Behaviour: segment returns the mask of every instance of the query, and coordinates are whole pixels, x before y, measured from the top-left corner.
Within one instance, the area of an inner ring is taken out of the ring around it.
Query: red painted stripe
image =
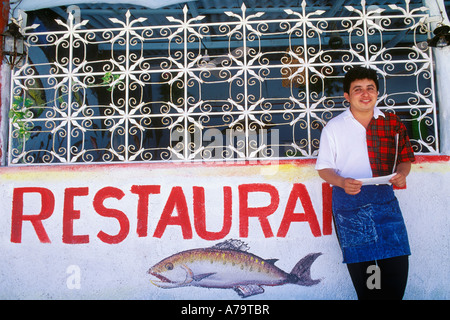
[[[37,170],[42,172],[49,171],[69,171],[82,172],[100,170],[111,168],[145,169],[152,170],[163,169],[204,167],[204,168],[227,167],[243,167],[265,165],[275,164],[284,165],[289,164],[297,166],[304,166],[315,165],[317,159],[299,159],[289,160],[270,161],[260,160],[262,161],[235,161],[213,162],[171,162],[139,163],[123,163],[101,164],[64,165],[34,166],[30,166],[0,167],[0,173],[3,173],[19,171],[35,171]],[[433,163],[450,162],[450,156],[445,155],[421,156],[416,156],[415,164],[424,163]]]
[[[420,156],[415,156],[416,160],[415,163],[425,163],[444,162],[449,162],[450,160],[450,156],[446,155],[427,156],[422,155]]]

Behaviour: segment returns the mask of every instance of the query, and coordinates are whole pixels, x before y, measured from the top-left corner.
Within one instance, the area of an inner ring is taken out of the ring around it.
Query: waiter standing
[[[405,187],[411,164],[415,159],[405,127],[395,114],[382,112],[376,105],[379,87],[377,75],[374,70],[362,67],[353,67],[344,77],[344,96],[350,105],[349,109],[328,122],[322,131],[316,168],[321,178],[333,186],[332,203],[333,215],[339,243],[354,286],[359,299],[402,299],[407,282],[408,272],[408,258],[410,250],[406,228],[392,185],[401,188]],[[368,286],[367,280],[371,273],[367,271],[376,265],[380,273],[381,286],[376,287]],[[372,184],[364,185],[359,179],[388,176],[393,175],[380,184]]]

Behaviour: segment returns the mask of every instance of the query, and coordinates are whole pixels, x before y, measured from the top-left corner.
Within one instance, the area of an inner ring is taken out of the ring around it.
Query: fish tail
[[[297,263],[292,270],[288,277],[288,282],[296,284],[306,286],[311,286],[317,284],[322,280],[319,279],[315,280],[311,279],[310,269],[313,263],[322,253],[311,253],[306,256],[299,261]]]

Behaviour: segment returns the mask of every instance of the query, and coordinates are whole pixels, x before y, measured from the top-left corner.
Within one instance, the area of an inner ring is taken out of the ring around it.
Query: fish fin
[[[229,239],[225,241],[217,244],[212,247],[213,248],[218,249],[229,250],[233,250],[244,251],[244,252],[249,250],[249,246],[245,243],[242,241],[238,239]]]
[[[260,286],[255,284],[249,284],[245,285],[239,285],[232,288],[238,293],[240,297],[245,298],[258,294],[264,293],[265,290]]]
[[[319,283],[322,280],[315,280],[311,279],[311,275],[310,270],[312,263],[323,253],[311,253],[303,258],[295,265],[290,274],[291,278],[290,282],[300,285],[307,286],[311,286]]]
[[[184,282],[184,284],[188,284],[194,280],[194,275],[192,271],[189,267],[184,264],[180,266],[186,271],[186,278]]]
[[[280,259],[268,259],[264,261],[268,263],[272,265],[273,265]]]
[[[196,275],[193,276],[193,280],[195,281],[199,281],[212,275],[217,274],[213,272],[214,273],[207,273]]]

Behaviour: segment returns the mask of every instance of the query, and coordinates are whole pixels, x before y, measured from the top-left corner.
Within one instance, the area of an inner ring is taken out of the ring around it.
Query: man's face
[[[375,82],[369,79],[359,79],[361,80],[356,80],[351,83],[349,93],[344,93],[345,99],[350,103],[350,107],[352,112],[372,112],[377,100],[378,94]]]

